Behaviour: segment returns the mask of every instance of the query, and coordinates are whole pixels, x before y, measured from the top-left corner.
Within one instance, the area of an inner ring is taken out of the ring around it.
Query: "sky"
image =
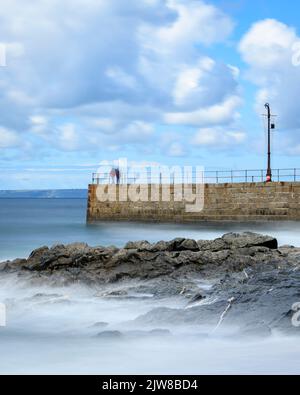
[[[300,94],[300,4],[295,1],[285,4],[278,0],[40,0],[0,0],[0,189],[85,188],[101,162],[125,158],[131,163],[203,166],[206,170],[261,169],[266,168],[266,156],[265,103],[270,102],[277,130],[272,134],[273,168],[299,168],[300,134],[299,98]]]

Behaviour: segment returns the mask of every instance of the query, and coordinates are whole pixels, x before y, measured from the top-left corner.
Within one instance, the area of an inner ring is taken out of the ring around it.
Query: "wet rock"
[[[166,325],[175,324],[179,325],[184,323],[184,314],[181,314],[185,311],[182,309],[174,309],[163,307],[159,307],[161,308],[156,308],[136,318],[134,322],[139,325],[147,325],[151,326],[158,325]]]
[[[59,294],[50,294],[38,293],[33,296],[33,299],[44,299],[51,298],[51,299],[55,298],[59,298],[64,297],[63,295]]]
[[[199,247],[196,241],[195,240],[180,238],[176,238],[178,239],[175,239],[169,243],[167,249],[170,251],[199,251]]]
[[[171,334],[171,332],[167,329],[153,329],[149,331],[149,334],[152,336],[162,337],[163,336],[170,336]]]
[[[95,296],[102,297],[110,299],[108,298],[127,298],[128,296],[128,292],[125,290],[115,290],[117,291],[113,291],[102,293],[103,294],[98,294]]]
[[[200,251],[205,251],[216,252],[229,249],[229,247],[225,240],[218,238],[220,239],[212,240],[214,241],[209,241],[201,240],[197,241],[197,244]]]
[[[97,334],[97,337],[101,339],[111,340],[120,339],[124,336],[123,335],[120,331],[104,331]]]
[[[106,322],[97,322],[90,327],[92,328],[99,328],[97,329],[101,328],[104,328],[108,326],[110,324]]]
[[[241,336],[245,338],[266,338],[271,336],[272,332],[271,328],[267,325],[263,323],[252,323],[245,326],[247,327],[242,328],[240,332],[239,331],[239,336]]]
[[[128,337],[134,339],[144,338],[149,336],[149,331],[141,330],[131,330],[129,331],[128,331],[124,334]]]
[[[170,336],[171,334],[171,332],[167,329],[163,329],[157,328],[159,329],[145,330],[135,330],[129,331],[125,333],[126,335],[132,338],[139,338],[158,337],[163,337]]]
[[[11,273],[16,272],[20,272],[20,270],[26,270],[27,260],[25,259],[16,259],[12,261],[8,261],[0,263],[0,272],[9,272]]]
[[[178,238],[168,242],[164,241],[152,244],[146,241],[128,243],[125,248],[107,247],[91,247],[83,243],[38,248],[28,258],[0,264],[1,276],[12,273],[22,279],[36,286],[44,283],[51,286],[66,286],[72,284],[86,284],[103,290],[98,296],[112,298],[127,298],[133,295],[146,294],[158,299],[174,297],[181,301],[178,309],[162,308],[154,309],[136,319],[136,323],[158,328],[171,325],[208,325],[213,331],[228,305],[228,300],[235,300],[220,327],[227,325],[238,327],[247,334],[254,331],[261,332],[271,330],[288,331],[292,330],[291,317],[287,315],[294,303],[300,301],[299,285],[300,281],[300,249],[288,246],[277,249],[277,240],[273,237],[250,233],[235,234],[231,233],[212,241],[196,241],[184,238]],[[121,336],[109,331],[99,333],[100,338]],[[200,283],[210,284],[202,289]],[[58,302],[65,302],[59,298],[53,298]],[[36,299],[43,299],[43,295],[38,295]],[[263,316],[263,324],[256,325],[255,322],[262,322]]]
[[[198,245],[196,241],[191,239],[186,239],[177,246],[176,247],[178,251],[190,251],[195,252],[200,250]]]
[[[114,247],[97,247],[93,248],[84,243],[76,243],[68,245],[56,245],[51,248],[43,247],[33,251],[27,260],[16,260],[2,265],[2,271],[7,272],[19,271],[21,276],[27,270],[32,277],[44,278],[49,277],[59,283],[70,284],[80,281],[89,284],[114,283],[127,280],[150,280],[166,277],[176,288],[180,277],[199,274],[204,278],[223,276],[225,272],[237,272],[256,265],[272,263],[286,265],[287,258],[294,262],[300,255],[293,250],[293,254],[287,251],[284,255],[280,251],[273,249],[278,245],[275,238],[251,233],[235,234],[231,233],[213,241],[198,241],[182,238],[178,238],[168,242],[162,241],[151,245],[148,241],[130,242],[121,250]]]
[[[241,234],[231,233],[224,235],[221,239],[232,249],[236,248],[259,247],[265,247],[274,250],[278,248],[278,243],[276,239],[272,237],[268,236],[261,235],[250,232],[246,232]]]
[[[152,244],[151,244],[147,247],[147,251],[152,252],[160,252],[167,251],[169,247],[169,243],[165,241],[159,241],[159,242]]]
[[[125,245],[124,249],[127,250],[138,250],[142,251],[148,248],[149,248],[150,244],[148,241],[140,241],[138,242],[129,242]]]
[[[192,298],[189,302],[187,306],[190,306],[198,302],[200,302],[207,297],[202,295],[202,294],[199,293],[194,296]]]
[[[32,252],[29,257],[30,260],[36,260],[38,261],[43,256],[47,253],[49,252],[49,248],[47,246],[43,246],[43,247],[37,249]]]

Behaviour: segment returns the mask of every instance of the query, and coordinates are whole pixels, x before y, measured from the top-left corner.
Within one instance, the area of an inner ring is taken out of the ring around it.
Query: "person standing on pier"
[[[113,167],[110,172],[110,177],[113,185],[114,184],[115,184],[116,171]]]
[[[117,167],[115,170],[116,180],[117,184],[120,184],[120,171]]]

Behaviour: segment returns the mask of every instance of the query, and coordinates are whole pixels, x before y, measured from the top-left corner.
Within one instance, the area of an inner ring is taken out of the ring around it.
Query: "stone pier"
[[[171,222],[183,223],[188,222],[211,221],[279,221],[300,220],[300,182],[281,182],[277,183],[244,183],[204,184],[204,209],[199,212],[186,212],[186,201],[177,201],[176,194],[178,186],[170,185],[170,201],[166,202],[162,200],[162,185],[155,186],[158,190],[159,201],[154,202],[150,201],[146,202],[122,201],[119,195],[119,189],[125,186],[116,186],[117,190],[115,201],[100,201],[97,197],[97,185],[89,185],[87,217],[88,222],[101,221],[120,221]],[[146,192],[150,197],[150,185],[144,185]]]

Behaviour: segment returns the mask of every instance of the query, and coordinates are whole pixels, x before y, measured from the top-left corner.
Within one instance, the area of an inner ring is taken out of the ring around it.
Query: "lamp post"
[[[271,112],[269,103],[267,103],[266,102],[265,107],[267,110],[268,128],[268,160],[266,180],[268,182],[272,182],[272,178],[271,159],[271,129],[275,129],[275,125],[271,123]]]

